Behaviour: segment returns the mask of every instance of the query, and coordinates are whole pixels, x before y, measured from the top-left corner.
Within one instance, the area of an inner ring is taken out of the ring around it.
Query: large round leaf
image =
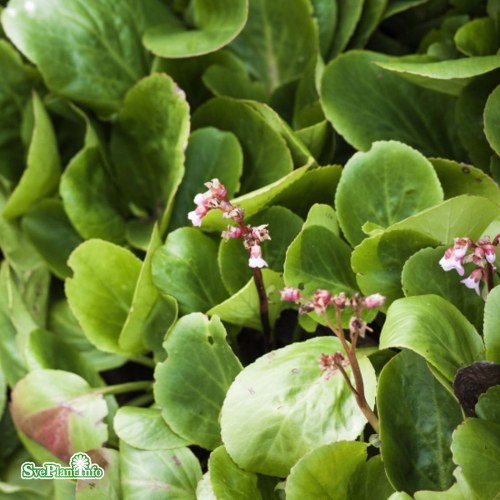
[[[406,145],[393,141],[387,142],[375,142],[367,153],[357,152],[346,164],[337,189],[335,201],[339,222],[346,237],[354,247],[366,237],[361,227],[368,222],[385,228],[395,223],[443,201],[443,191],[436,174],[430,162],[418,152]],[[355,200],[364,200],[357,204]]]
[[[197,56],[218,50],[235,38],[243,28],[247,19],[248,11],[248,0],[194,0],[190,7],[195,24],[195,28],[185,26],[174,18],[169,19],[165,24],[159,24],[148,29],[143,38],[145,46],[155,54],[167,58],[180,58]]]
[[[391,57],[370,52],[351,51],[336,58],[326,67],[321,84],[321,99],[325,114],[334,127],[351,144],[359,150],[368,150],[373,142],[379,140],[398,140],[411,146],[430,156],[442,156],[460,159],[463,155],[456,136],[456,129],[449,124],[454,123],[454,99],[450,96],[443,95],[417,86],[390,72],[381,68],[374,63],[391,61]]]
[[[456,430],[453,436],[452,450],[454,462],[461,467],[464,476],[479,500],[488,500],[499,497],[500,492],[500,477],[498,473],[500,469],[500,424],[482,420],[470,418]]]
[[[390,306],[380,339],[380,348],[405,347],[414,351],[424,357],[448,382],[452,382],[458,369],[469,365],[483,356],[484,347],[481,338],[471,323],[454,306],[444,299],[436,295],[424,295],[415,297],[409,297],[397,300]]]
[[[68,263],[74,274],[73,278],[68,278],[65,285],[65,289],[69,304],[71,309],[89,340],[98,348],[105,351],[119,353],[127,353],[118,344],[118,340],[132,303],[135,286],[141,270],[141,261],[126,249],[101,240],[88,240],[80,245],[70,256]]]
[[[321,354],[339,351],[341,347],[337,338],[325,338],[315,338],[302,343],[297,343],[267,354],[245,368],[237,377],[231,386],[224,402],[221,415],[222,438],[228,452],[233,460],[245,470],[281,477],[286,476],[293,465],[307,452],[321,445],[341,440],[354,440],[366,425],[366,420],[340,373],[329,378],[323,375],[318,367],[318,359]],[[368,404],[373,406],[376,382],[374,370],[367,358],[361,358],[360,365],[364,380]],[[347,373],[351,374],[350,368],[346,368]]]
[[[380,421],[380,437],[383,444],[382,455],[388,476],[392,483],[398,490],[410,493],[420,490],[444,490],[450,487],[454,480],[452,473],[455,467],[451,459],[450,445],[452,432],[462,419],[461,409],[457,402],[431,373],[424,359],[412,352],[405,350],[389,361],[382,371],[379,380],[377,403]]]
[[[174,432],[193,443],[211,450],[221,444],[220,435],[219,417],[221,406],[227,391],[235,377],[241,369],[241,365],[226,341],[226,332],[220,320],[216,317],[209,320],[203,314],[192,314],[182,318],[168,335],[165,345],[168,357],[164,363],[158,364],[155,373],[156,382],[154,386],[155,399],[162,412],[163,417]]]
[[[100,113],[112,113],[116,110],[125,92],[141,77],[148,73],[151,59],[141,44],[141,35],[147,27],[161,22],[167,18],[168,12],[159,0],[146,0],[139,2],[128,0],[117,2],[113,0],[98,0],[83,4],[77,0],[12,0],[2,14],[2,24],[8,36],[25,56],[37,65],[51,91],[87,105]]]

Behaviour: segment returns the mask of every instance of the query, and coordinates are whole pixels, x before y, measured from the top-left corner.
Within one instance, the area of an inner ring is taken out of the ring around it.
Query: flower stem
[[[138,381],[136,382],[132,382],[114,385],[103,387],[96,388],[91,391],[92,393],[97,394],[105,395],[112,394],[119,394],[147,390],[151,390],[153,382],[151,381]]]
[[[262,272],[260,268],[253,268],[253,277],[257,289],[260,307],[260,314],[266,350],[268,351],[275,347],[275,339],[270,325],[269,316],[269,308],[267,296],[264,284]]]
[[[492,264],[488,263],[487,261],[485,268],[485,280],[487,292],[489,293],[494,287],[493,277],[494,273]]]
[[[325,312],[323,316],[328,326],[339,339],[346,354],[350,364],[354,379],[354,386],[348,375],[340,363],[336,365],[339,369],[347,383],[348,387],[355,396],[358,406],[363,413],[374,430],[378,433],[379,429],[379,424],[378,419],[366,400],[364,389],[364,384],[362,375],[356,355],[355,350],[355,344],[357,340],[357,334],[354,339],[354,343],[350,346],[346,341],[342,326],[341,313],[340,309],[336,307],[336,318],[337,326],[335,327],[330,320]]]

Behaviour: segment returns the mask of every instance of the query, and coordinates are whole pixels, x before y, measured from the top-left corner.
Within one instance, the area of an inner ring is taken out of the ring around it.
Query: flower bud
[[[378,308],[383,306],[385,301],[385,297],[379,293],[375,293],[364,298],[363,300],[363,304],[366,308],[371,309]]]
[[[280,291],[281,299],[283,301],[287,301],[294,302],[298,304],[301,298],[301,294],[299,290],[294,288],[286,287],[288,288],[285,288]]]

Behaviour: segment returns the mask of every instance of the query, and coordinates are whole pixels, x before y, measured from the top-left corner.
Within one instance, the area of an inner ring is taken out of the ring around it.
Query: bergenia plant
[[[356,353],[356,349],[359,338],[364,338],[371,329],[361,316],[363,309],[376,309],[383,306],[385,297],[378,293],[363,297],[356,293],[349,298],[343,292],[333,296],[328,290],[317,289],[312,298],[304,297],[299,289],[287,287],[281,291],[281,299],[299,304],[299,313],[304,314],[314,311],[321,316],[332,333],[340,340],[344,353],[338,352],[320,355],[318,362],[321,370],[329,378],[340,372],[354,396],[359,407],[375,431],[379,430],[378,418],[366,400],[363,379]],[[350,344],[346,338],[342,325],[342,311],[349,307],[353,313],[349,323]],[[350,364],[354,379],[354,384],[344,368]],[[335,323],[332,322],[328,313],[332,308],[335,313]]]
[[[496,248],[500,240],[500,233],[491,240],[489,236],[479,239],[476,243],[471,239],[467,237],[455,238],[453,246],[448,248],[439,263],[445,271],[455,270],[460,276],[464,276],[465,272],[464,265],[471,263],[475,266],[469,275],[461,281],[466,287],[475,290],[479,296],[481,293],[480,289],[481,283],[485,283],[482,292],[484,299],[494,287],[494,276],[496,272],[496,268],[494,264],[496,257]]]

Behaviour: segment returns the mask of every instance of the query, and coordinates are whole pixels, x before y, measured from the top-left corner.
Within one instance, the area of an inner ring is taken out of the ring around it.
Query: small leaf
[[[319,446],[337,441],[355,439],[363,429],[366,421],[340,373],[327,380],[318,367],[318,358],[323,353],[333,353],[341,349],[339,340],[332,337],[319,337],[305,342],[293,344],[265,355],[247,367],[238,375],[228,391],[221,413],[222,438],[229,455],[242,468],[248,471],[283,477],[289,473],[291,467],[306,453]],[[373,405],[376,382],[374,370],[367,358],[361,358],[360,363],[368,404]]]
[[[182,318],[171,331],[165,343],[168,356],[166,361],[157,365],[155,372],[155,383],[154,387],[155,399],[162,412],[162,416],[173,431],[190,442],[208,449],[213,449],[221,443],[220,437],[219,414],[226,392],[234,378],[241,369],[241,365],[227,343],[225,329],[218,318],[213,318],[209,321],[203,314],[192,314]]]
[[[248,0],[197,0],[191,6],[195,27],[184,26],[173,18],[164,24],[159,24],[148,29],[143,38],[145,47],[156,55],[166,58],[181,58],[197,56],[218,50],[232,41],[243,28],[246,22],[248,13]]]
[[[256,474],[242,470],[234,463],[224,447],[222,446],[213,451],[210,456],[208,465],[210,481],[216,498],[232,498],[242,500],[260,500],[263,498],[258,486],[258,478]]]
[[[500,382],[498,385],[491,387],[484,393],[480,396],[475,408],[476,413],[479,418],[500,424]]]
[[[105,351],[123,354],[128,353],[118,345],[120,334],[127,317],[133,298],[134,291],[141,269],[141,261],[126,249],[101,240],[88,240],[80,245],[71,255],[68,263],[74,273],[73,277],[66,280],[65,289],[69,304],[71,309],[89,340],[98,348]]]
[[[27,166],[18,184],[9,198],[3,210],[3,215],[8,218],[16,217],[25,213],[39,201],[56,191],[61,172],[60,161],[55,134],[49,117],[40,98],[34,93],[32,102],[34,117],[34,126],[27,157]]]
[[[484,130],[489,143],[495,152],[500,155],[500,110],[500,85],[495,88],[488,98],[484,112]]]
[[[166,423],[159,409],[151,408],[140,408],[125,406],[119,409],[114,418],[114,429],[119,438],[125,443],[138,449],[147,450],[165,450],[182,447],[188,445],[188,441],[175,434]]]
[[[72,373],[56,370],[34,370],[14,386],[12,396],[11,413],[17,428],[27,436],[43,446],[56,456],[66,461],[76,452],[100,447],[107,439],[107,429],[102,420],[107,414],[108,410],[102,395],[96,393],[92,394],[90,387],[82,378]]]
[[[498,39],[494,20],[487,17],[474,19],[463,25],[456,32],[454,38],[457,48],[463,53],[474,59],[474,56],[486,56],[493,55],[497,52],[498,46]]]
[[[198,482],[202,476],[200,464],[194,454],[187,448],[178,448],[170,450],[161,450],[153,451],[139,450],[121,441],[120,446],[120,468],[123,497],[132,500],[143,500],[146,496],[151,500],[165,500],[166,496],[170,499],[196,499],[195,493]]]

